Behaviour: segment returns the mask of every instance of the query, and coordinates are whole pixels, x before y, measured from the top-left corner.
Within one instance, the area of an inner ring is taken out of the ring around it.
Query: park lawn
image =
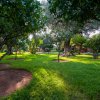
[[[5,53],[0,53],[0,58],[3,54]]]
[[[57,58],[57,55],[53,54],[41,54],[33,55],[26,53],[27,54],[19,55],[17,56],[20,58],[24,58],[24,60],[15,60],[17,61],[8,60],[6,59],[14,57],[14,55],[8,56],[7,56],[0,62],[3,63],[9,63],[14,68],[23,68],[31,72],[33,76],[33,78],[29,85],[26,87],[18,91],[7,97],[1,99],[8,100],[100,100],[100,59],[98,60],[93,60],[91,55],[77,55],[79,56],[64,58],[66,57],[60,57],[63,59],[68,60],[68,62],[64,62],[60,63],[52,61],[52,60]]]

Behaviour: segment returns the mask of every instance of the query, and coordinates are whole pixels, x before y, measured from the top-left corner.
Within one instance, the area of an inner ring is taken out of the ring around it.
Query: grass
[[[17,61],[8,60],[6,59],[14,57],[14,55],[8,56],[4,58],[1,62],[2,63],[9,63],[14,68],[23,68],[31,72],[33,76],[33,78],[30,84],[26,87],[22,89],[17,91],[9,96],[1,99],[6,100],[100,100],[100,60],[93,60],[91,55],[79,55],[74,57],[64,58],[66,57],[61,57],[61,59],[64,59],[70,61],[68,62],[59,63],[57,62],[53,62],[52,60],[57,58],[57,55],[53,54],[42,54],[32,55],[25,53],[27,54],[19,55],[17,56],[25,59],[23,60],[15,60]]]

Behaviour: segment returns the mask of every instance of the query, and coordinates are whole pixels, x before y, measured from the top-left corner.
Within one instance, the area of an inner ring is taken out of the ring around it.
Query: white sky
[[[31,33],[28,38],[30,41],[32,40],[33,36]]]
[[[90,33],[90,37],[94,36],[92,35],[100,34],[100,29],[96,30]]]
[[[47,2],[47,0],[36,0],[41,2],[39,3],[46,2]]]

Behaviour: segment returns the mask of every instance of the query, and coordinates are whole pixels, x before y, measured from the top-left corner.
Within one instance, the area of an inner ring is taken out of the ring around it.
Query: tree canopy
[[[99,14],[100,8],[100,1],[98,0],[48,0],[49,2],[49,6],[51,14],[52,13],[57,17],[55,18],[60,18],[66,20],[64,21],[71,20],[76,21],[80,23],[83,23],[91,19],[99,20],[100,22],[100,12]]]
[[[77,34],[73,36],[72,39],[73,43],[77,45],[81,45],[86,42],[86,38],[82,35],[81,34]]]
[[[93,51],[98,52],[100,49],[100,34],[96,35],[95,35],[89,39],[88,38],[87,45],[87,46],[93,50]]]
[[[0,3],[0,20],[1,18],[0,23],[0,39],[1,37],[0,46],[0,50],[2,46],[2,45],[7,44],[5,43],[12,42],[14,39],[16,42],[16,39],[21,37],[22,35],[23,37],[27,35],[27,33],[34,32],[38,30],[43,27],[43,26],[45,22],[45,17],[42,12],[43,12],[43,10],[40,3],[38,1],[34,0],[1,0]]]

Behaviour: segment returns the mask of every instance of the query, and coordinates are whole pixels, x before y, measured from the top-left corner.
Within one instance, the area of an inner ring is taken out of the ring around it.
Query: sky
[[[99,29],[94,31],[90,33],[90,37],[94,36],[92,35],[100,34],[100,27]]]
[[[47,0],[37,0],[40,1],[42,3],[43,2],[47,2]]]

